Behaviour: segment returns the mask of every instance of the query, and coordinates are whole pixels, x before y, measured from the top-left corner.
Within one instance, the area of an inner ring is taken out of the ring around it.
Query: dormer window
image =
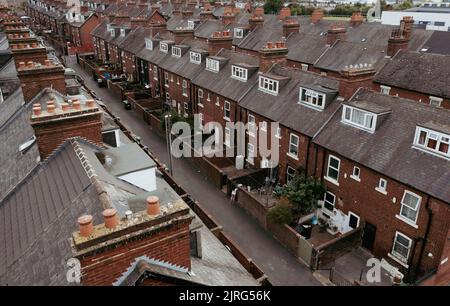
[[[342,119],[343,122],[371,132],[375,132],[376,122],[376,114],[371,113],[367,111],[356,108],[348,105],[344,105]]]
[[[125,37],[125,29],[120,29],[120,35],[121,37]]]
[[[416,127],[416,132],[414,144],[418,147],[437,154],[450,158],[450,152],[449,148],[450,140],[450,135],[428,129],[421,127]]]
[[[113,38],[115,35],[115,29],[110,29],[110,34]]]
[[[153,41],[150,39],[146,38],[145,41],[145,48],[149,50],[153,50]]]
[[[299,92],[299,102],[308,106],[309,106],[323,110],[325,106],[325,100],[326,96],[324,94],[308,89],[300,87]]]
[[[206,61],[206,69],[215,72],[219,72],[219,61],[209,58],[207,58]]]
[[[245,68],[240,67],[238,66],[234,66],[233,64],[232,69],[232,77],[238,79],[242,81],[247,81],[248,70]]]
[[[192,52],[191,50],[190,55],[190,61],[191,63],[200,64],[201,62],[201,54],[196,52]]]
[[[276,95],[278,94],[279,82],[275,80],[262,76],[260,76],[259,79],[259,89],[263,91],[271,94]]]
[[[194,29],[195,25],[195,22],[192,20],[188,20],[188,24],[187,25],[188,29]]]
[[[160,43],[160,50],[165,53],[168,53],[168,44],[166,43]]]
[[[234,31],[234,37],[237,38],[243,38],[244,34],[244,30],[241,28],[235,28]]]
[[[181,48],[177,47],[173,47],[172,50],[172,56],[180,58],[181,56]]]

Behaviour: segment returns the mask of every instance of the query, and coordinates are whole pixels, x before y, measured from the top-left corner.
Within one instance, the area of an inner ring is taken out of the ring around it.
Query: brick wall
[[[266,229],[267,227],[267,214],[269,209],[265,207],[256,199],[249,193],[242,188],[239,188],[237,193],[236,200],[239,206],[243,208],[246,212],[256,219],[261,226]]]
[[[184,103],[188,103],[189,111],[187,114],[192,114],[192,108],[190,96],[191,96],[191,84],[189,79],[186,79],[178,75],[168,72],[169,76],[169,83],[168,87],[166,86],[162,87],[165,92],[169,93],[170,99],[173,107],[173,100],[177,101],[176,102],[175,106],[174,106],[176,110],[180,110],[180,115],[185,114],[184,107]],[[185,80],[187,84],[186,85],[186,95],[183,95],[183,80]],[[162,76],[164,76],[164,70],[162,70]]]
[[[137,257],[144,256],[168,262],[175,265],[179,265],[187,268],[191,268],[190,259],[190,250],[189,225],[191,220],[187,219],[180,222],[175,222],[163,228],[158,232],[148,236],[144,236],[134,240],[123,243],[119,243],[104,250],[96,253],[84,255],[78,257],[81,263],[83,277],[81,281],[83,285],[110,285],[115,281],[127,270]]]
[[[21,82],[25,102],[30,102],[43,88],[51,87],[62,94],[66,96],[66,88],[64,72],[64,68],[61,66],[53,66],[28,69],[18,69],[18,76]]]

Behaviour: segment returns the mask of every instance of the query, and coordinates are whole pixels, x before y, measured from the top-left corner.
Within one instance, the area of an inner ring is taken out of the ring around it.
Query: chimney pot
[[[160,211],[160,207],[159,198],[156,196],[150,196],[146,198],[147,204],[147,214],[153,216],[158,215]]]
[[[63,112],[67,112],[69,109],[69,104],[67,103],[62,103],[61,106]]]
[[[30,61],[27,62],[27,67],[29,68],[33,68],[34,66],[34,62]]]
[[[95,107],[95,101],[91,99],[87,99],[89,100],[86,100],[86,105],[88,108],[92,108]]]
[[[47,59],[44,61],[45,65],[46,66],[51,66],[51,61]]]
[[[111,229],[115,228],[119,223],[119,220],[117,214],[117,210],[113,208],[110,208],[103,211],[102,214],[104,218],[105,227]]]
[[[19,69],[24,69],[26,66],[25,62],[19,62]]]
[[[33,113],[36,117],[37,116],[41,115],[41,107],[39,106],[34,106],[33,109]]]
[[[81,110],[81,106],[80,101],[76,100],[74,100],[72,104],[73,109],[77,110]]]
[[[78,218],[79,230],[81,236],[86,237],[90,236],[92,234],[93,230],[93,217],[90,215],[84,215]]]
[[[53,104],[48,104],[47,107],[47,111],[50,115],[51,114],[55,113],[55,105]]]

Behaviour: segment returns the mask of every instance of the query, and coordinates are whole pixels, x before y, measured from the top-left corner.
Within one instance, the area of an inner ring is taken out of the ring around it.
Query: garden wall
[[[248,192],[242,187],[238,187],[237,195],[236,196],[236,200],[237,204],[241,207],[250,215],[255,218],[264,229],[267,229],[267,214],[269,210],[255,198],[252,194]]]

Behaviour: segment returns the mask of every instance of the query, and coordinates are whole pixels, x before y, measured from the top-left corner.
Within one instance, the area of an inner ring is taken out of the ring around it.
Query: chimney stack
[[[224,26],[230,25],[230,24],[234,23],[235,19],[235,16],[233,12],[228,12],[223,14],[225,15],[222,18],[222,22]]]
[[[412,28],[414,21],[412,17],[406,16],[400,21],[400,28],[392,30],[391,36],[388,41],[387,51],[387,55],[393,57],[399,50],[404,50],[404,51],[408,50],[408,46],[412,32]]]
[[[372,80],[375,73],[375,69],[369,64],[363,63],[365,64],[358,64],[346,66],[340,73],[339,86],[339,95],[345,99],[349,99],[357,90],[360,87],[371,89],[372,84]]]
[[[279,20],[284,20],[289,17],[291,16],[291,11],[289,7],[282,7],[280,11],[278,16]]]
[[[346,31],[345,27],[341,26],[332,25],[328,30],[327,35],[327,44],[331,46],[332,45],[338,40],[345,40],[346,32]]]
[[[265,47],[262,48],[259,52],[259,56],[260,60],[259,69],[262,72],[267,72],[273,64],[278,64],[282,66],[286,65],[288,50],[285,41],[279,41],[275,43],[271,42],[268,42]]]
[[[203,9],[200,13],[200,18],[202,21],[206,20],[210,20],[214,19],[214,17],[212,11],[212,7],[210,3],[208,2],[206,2],[203,7]]]
[[[264,24],[264,9],[260,7],[259,7],[255,9],[253,14],[250,17],[248,23],[249,21],[249,27],[252,32],[256,27],[261,26]]]
[[[172,33],[174,37],[175,44],[178,45],[184,40],[187,39],[194,39],[194,29],[182,28],[181,27],[173,30]]]
[[[322,19],[324,14],[322,9],[314,9],[314,11],[312,13],[311,19],[311,23],[315,23],[314,24],[318,22]]]
[[[290,19],[286,19],[283,23],[283,35],[286,39],[291,33],[299,33],[300,27],[298,20]]]
[[[84,237],[88,237],[92,234],[93,230],[93,217],[90,215],[84,215],[78,218],[79,229],[79,232],[80,236]]]
[[[147,214],[151,216],[155,216],[159,214],[160,212],[160,207],[159,198],[156,196],[150,196],[146,198],[147,204]]]
[[[350,21],[350,23],[352,27],[356,27],[363,23],[364,17],[363,17],[361,12],[353,12]]]
[[[218,53],[222,48],[225,49],[231,50],[232,48],[232,44],[233,38],[230,32],[228,31],[216,31],[218,32],[214,32],[207,42],[208,44],[208,51],[210,55],[214,55]]]

